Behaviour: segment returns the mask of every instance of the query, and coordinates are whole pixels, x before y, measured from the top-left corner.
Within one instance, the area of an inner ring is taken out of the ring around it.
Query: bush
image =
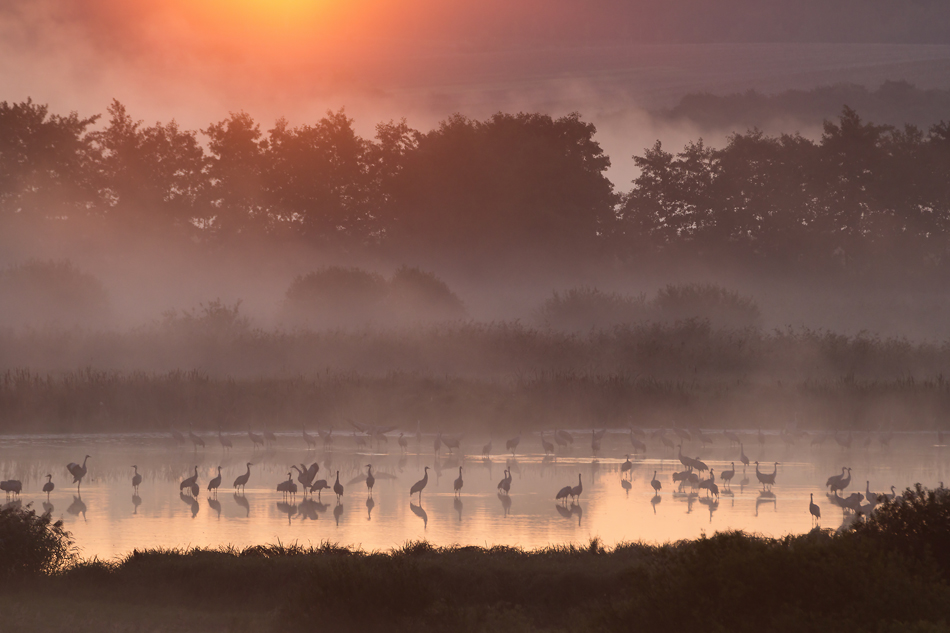
[[[718,285],[690,283],[691,284],[670,284],[658,291],[653,303],[660,319],[672,321],[694,319],[708,320],[718,326],[739,327],[758,326],[761,316],[760,311],[753,298],[741,296],[735,291],[726,290]]]
[[[23,574],[54,573],[62,569],[76,557],[70,534],[64,530],[62,521],[53,522],[48,514],[38,515],[29,505],[25,508],[15,507],[6,507],[0,510],[0,577],[7,578]]]
[[[163,326],[166,331],[190,335],[210,336],[233,335],[247,332],[250,328],[250,320],[240,314],[241,299],[237,301],[232,305],[227,305],[218,298],[206,304],[200,304],[199,308],[180,312],[173,310],[163,313]]]
[[[68,326],[87,326],[100,325],[108,318],[109,310],[108,296],[101,282],[93,276],[81,271],[68,261],[44,261],[32,260],[24,264],[10,267],[0,272],[0,303],[3,307],[0,317],[0,325],[17,326],[56,323]]]
[[[447,284],[432,273],[404,265],[397,270],[390,281],[390,294],[387,302],[393,313],[404,319],[414,321],[429,321],[454,320],[466,317],[466,311],[463,303]]]
[[[546,300],[537,313],[538,320],[544,324],[558,329],[579,330],[601,327],[602,328],[644,320],[650,315],[649,308],[643,295],[627,296],[612,292],[603,292],[596,288],[581,287],[568,290],[563,295],[555,291],[552,297]]]
[[[377,316],[388,294],[388,284],[381,275],[353,267],[347,268],[333,266],[295,278],[286,292],[284,306],[285,317],[294,323],[316,326],[333,327],[343,327],[357,322],[364,323]]]

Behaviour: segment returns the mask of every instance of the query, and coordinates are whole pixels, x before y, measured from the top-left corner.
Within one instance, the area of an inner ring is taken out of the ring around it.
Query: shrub
[[[14,326],[54,323],[70,326],[79,325],[85,326],[100,325],[108,318],[109,308],[108,296],[102,284],[96,277],[81,271],[68,261],[44,261],[32,260],[27,263],[10,267],[0,272],[0,303],[3,307],[0,317],[0,324]]]
[[[395,314],[402,318],[414,321],[453,320],[465,317],[466,311],[463,303],[447,284],[432,273],[404,265],[395,272],[389,284],[390,290],[387,304]]]
[[[62,521],[53,522],[48,514],[38,515],[29,505],[25,508],[15,507],[6,507],[0,510],[0,577],[7,578],[21,574],[52,573],[59,571],[75,558],[75,553],[70,534],[64,530]]]
[[[755,326],[760,322],[761,315],[758,306],[752,298],[743,296],[714,284],[671,284],[659,290],[652,303],[661,319],[673,321],[696,318],[710,321],[716,326],[742,327]]]
[[[388,284],[381,275],[353,267],[326,267],[321,270],[297,277],[292,282],[285,295],[284,307],[285,317],[295,323],[332,327],[342,327],[356,322],[365,323],[377,316],[388,295]]]
[[[544,324],[558,329],[577,330],[625,324],[643,320],[649,316],[649,310],[644,295],[628,296],[612,292],[603,292],[596,288],[580,287],[568,290],[563,295],[555,291],[552,297],[546,300],[538,311],[537,318]]]

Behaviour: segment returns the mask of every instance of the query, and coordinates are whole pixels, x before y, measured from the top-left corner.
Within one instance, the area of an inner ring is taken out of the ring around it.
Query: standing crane
[[[428,482],[428,471],[429,467],[425,465],[424,470],[424,477],[420,480],[413,484],[410,490],[410,497],[414,494],[419,493],[419,501],[421,505],[421,495],[422,491],[426,486]]]
[[[335,483],[333,487],[334,493],[336,493],[338,505],[340,503],[344,492],[344,486],[340,483],[339,478],[339,472],[337,469],[336,474],[336,479]]]
[[[223,450],[228,452],[232,449],[233,445],[232,441],[228,438],[223,435],[220,426],[218,432],[219,441],[221,445]]]
[[[208,484],[207,491],[212,492],[216,496],[217,492],[222,480],[221,471],[223,467],[219,466],[217,468],[218,473],[217,476],[211,479]]]
[[[735,474],[735,469],[734,462],[731,462],[731,469],[727,471],[725,470],[721,471],[720,476],[721,481],[728,487]]]
[[[198,468],[196,465],[194,468],[194,475],[184,480],[180,483],[180,490],[191,489],[192,487],[197,485],[198,472]]]
[[[248,435],[252,443],[252,448],[257,448],[259,445],[262,449],[265,445],[265,442],[263,436],[253,433],[249,427],[248,431]]]
[[[564,502],[566,505],[566,500],[571,494],[573,488],[571,485],[567,485],[558,491],[556,495],[556,500]]]
[[[760,483],[762,483],[764,489],[766,486],[770,488],[775,482],[777,471],[777,467],[778,463],[776,462],[773,469],[773,473],[769,474],[760,472],[759,467],[759,462],[755,461],[756,469],[756,476]]]
[[[307,433],[305,427],[302,427],[302,435],[305,442],[307,446],[308,451],[314,449],[316,445],[316,438],[315,438]]]
[[[493,438],[494,437],[490,436],[490,440],[487,444],[483,446],[482,451],[482,456],[488,456],[491,454],[493,442]]]
[[[287,473],[288,479],[279,483],[276,488],[276,490],[283,493],[283,497],[286,498],[288,496],[295,495],[297,490],[297,485],[293,481],[292,477],[292,473]]]
[[[91,456],[86,455],[82,464],[80,465],[76,463],[69,463],[66,467],[68,471],[74,478],[73,483],[77,483],[77,493],[80,488],[82,479],[87,473],[86,460]]]
[[[629,453],[625,456],[627,460],[621,465],[620,469],[621,473],[628,473],[632,471],[633,465],[629,458]]]
[[[519,430],[519,435],[506,441],[506,450],[511,452],[513,456],[520,442],[521,438],[521,433]]]
[[[191,424],[189,424],[189,431],[188,436],[190,440],[193,444],[195,452],[198,450],[199,446],[203,449],[205,448],[205,443],[203,439],[199,436],[194,433]]]
[[[740,441],[739,447],[740,445],[740,462],[745,466],[750,465],[750,460],[745,454],[743,445]]]
[[[554,453],[555,449],[554,444],[553,444],[545,439],[542,431],[540,438],[543,449],[546,455],[549,454]]]
[[[592,437],[591,444],[592,452],[596,455],[600,451],[601,447],[601,439],[597,435],[596,431],[592,430]]]
[[[133,465],[134,473],[132,478],[132,482],[133,490],[137,495],[139,487],[142,481],[142,476],[138,473],[137,469],[137,465]]]
[[[321,479],[314,482],[310,488],[310,493],[317,492],[318,494],[318,500],[322,499],[321,494],[323,489],[327,489],[330,487],[325,479]]]
[[[460,465],[459,470],[459,474],[458,478],[454,482],[454,490],[457,497],[460,496],[460,492],[464,484],[462,474],[462,468]]]
[[[571,491],[571,496],[575,501],[579,500],[579,495],[583,492],[583,488],[581,480],[581,475],[579,472],[578,477],[578,485],[573,487]]]
[[[813,497],[813,493],[810,493],[809,511],[811,515],[815,520],[816,526],[820,521],[821,515],[820,511],[820,507],[814,503]]]
[[[246,463],[247,470],[245,474],[239,476],[234,480],[233,487],[236,491],[240,487],[243,492],[249,479],[250,473],[250,466],[254,464],[250,463]]]
[[[42,490],[46,493],[49,501],[50,494],[53,490],[55,486],[51,480],[51,474],[47,475],[48,480],[43,486]]]
[[[372,472],[372,467],[369,463],[366,466],[368,470],[366,480],[366,484],[368,491],[369,495],[372,495],[373,488],[375,484],[375,478]]]
[[[397,442],[400,447],[401,451],[404,453],[408,451],[408,440],[404,436],[404,435],[401,431],[397,441]]]
[[[510,493],[511,480],[512,481],[510,470],[506,468],[504,472],[506,474],[503,478],[496,487],[507,495]]]
[[[656,477],[657,472],[655,469],[654,475],[650,483],[655,492],[657,496],[662,487],[661,483]]]

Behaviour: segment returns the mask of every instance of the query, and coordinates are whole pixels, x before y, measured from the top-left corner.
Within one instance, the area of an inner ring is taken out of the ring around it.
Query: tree
[[[202,132],[209,137],[208,145],[211,155],[208,173],[210,180],[209,194],[212,209],[206,226],[219,235],[235,235],[253,228],[252,232],[267,230],[272,218],[265,207],[262,177],[265,144],[258,124],[246,112],[230,113],[228,118],[211,125]]]
[[[86,129],[98,120],[98,115],[81,119],[75,111],[66,116],[48,114],[48,106],[36,104],[29,99],[21,103],[0,102],[0,215],[9,216],[16,214],[38,219],[74,217],[96,211],[98,200],[98,194],[93,165],[96,153]]]

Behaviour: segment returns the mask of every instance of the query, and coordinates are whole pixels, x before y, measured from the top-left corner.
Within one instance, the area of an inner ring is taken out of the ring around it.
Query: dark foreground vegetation
[[[316,547],[260,546],[240,550],[137,551],[118,561],[73,560],[54,569],[22,570],[4,567],[0,609],[10,630],[134,631],[278,631],[317,627],[321,630],[406,631],[832,631],[946,631],[950,618],[950,494],[946,489],[928,490],[916,487],[840,533],[817,529],[805,535],[771,539],[735,532],[657,546],[629,542],[608,550],[595,540],[586,546],[556,546],[531,552],[514,548],[436,547],[420,541],[389,552],[366,552],[324,544]],[[3,510],[1,552],[14,519],[33,520],[29,515]]]

